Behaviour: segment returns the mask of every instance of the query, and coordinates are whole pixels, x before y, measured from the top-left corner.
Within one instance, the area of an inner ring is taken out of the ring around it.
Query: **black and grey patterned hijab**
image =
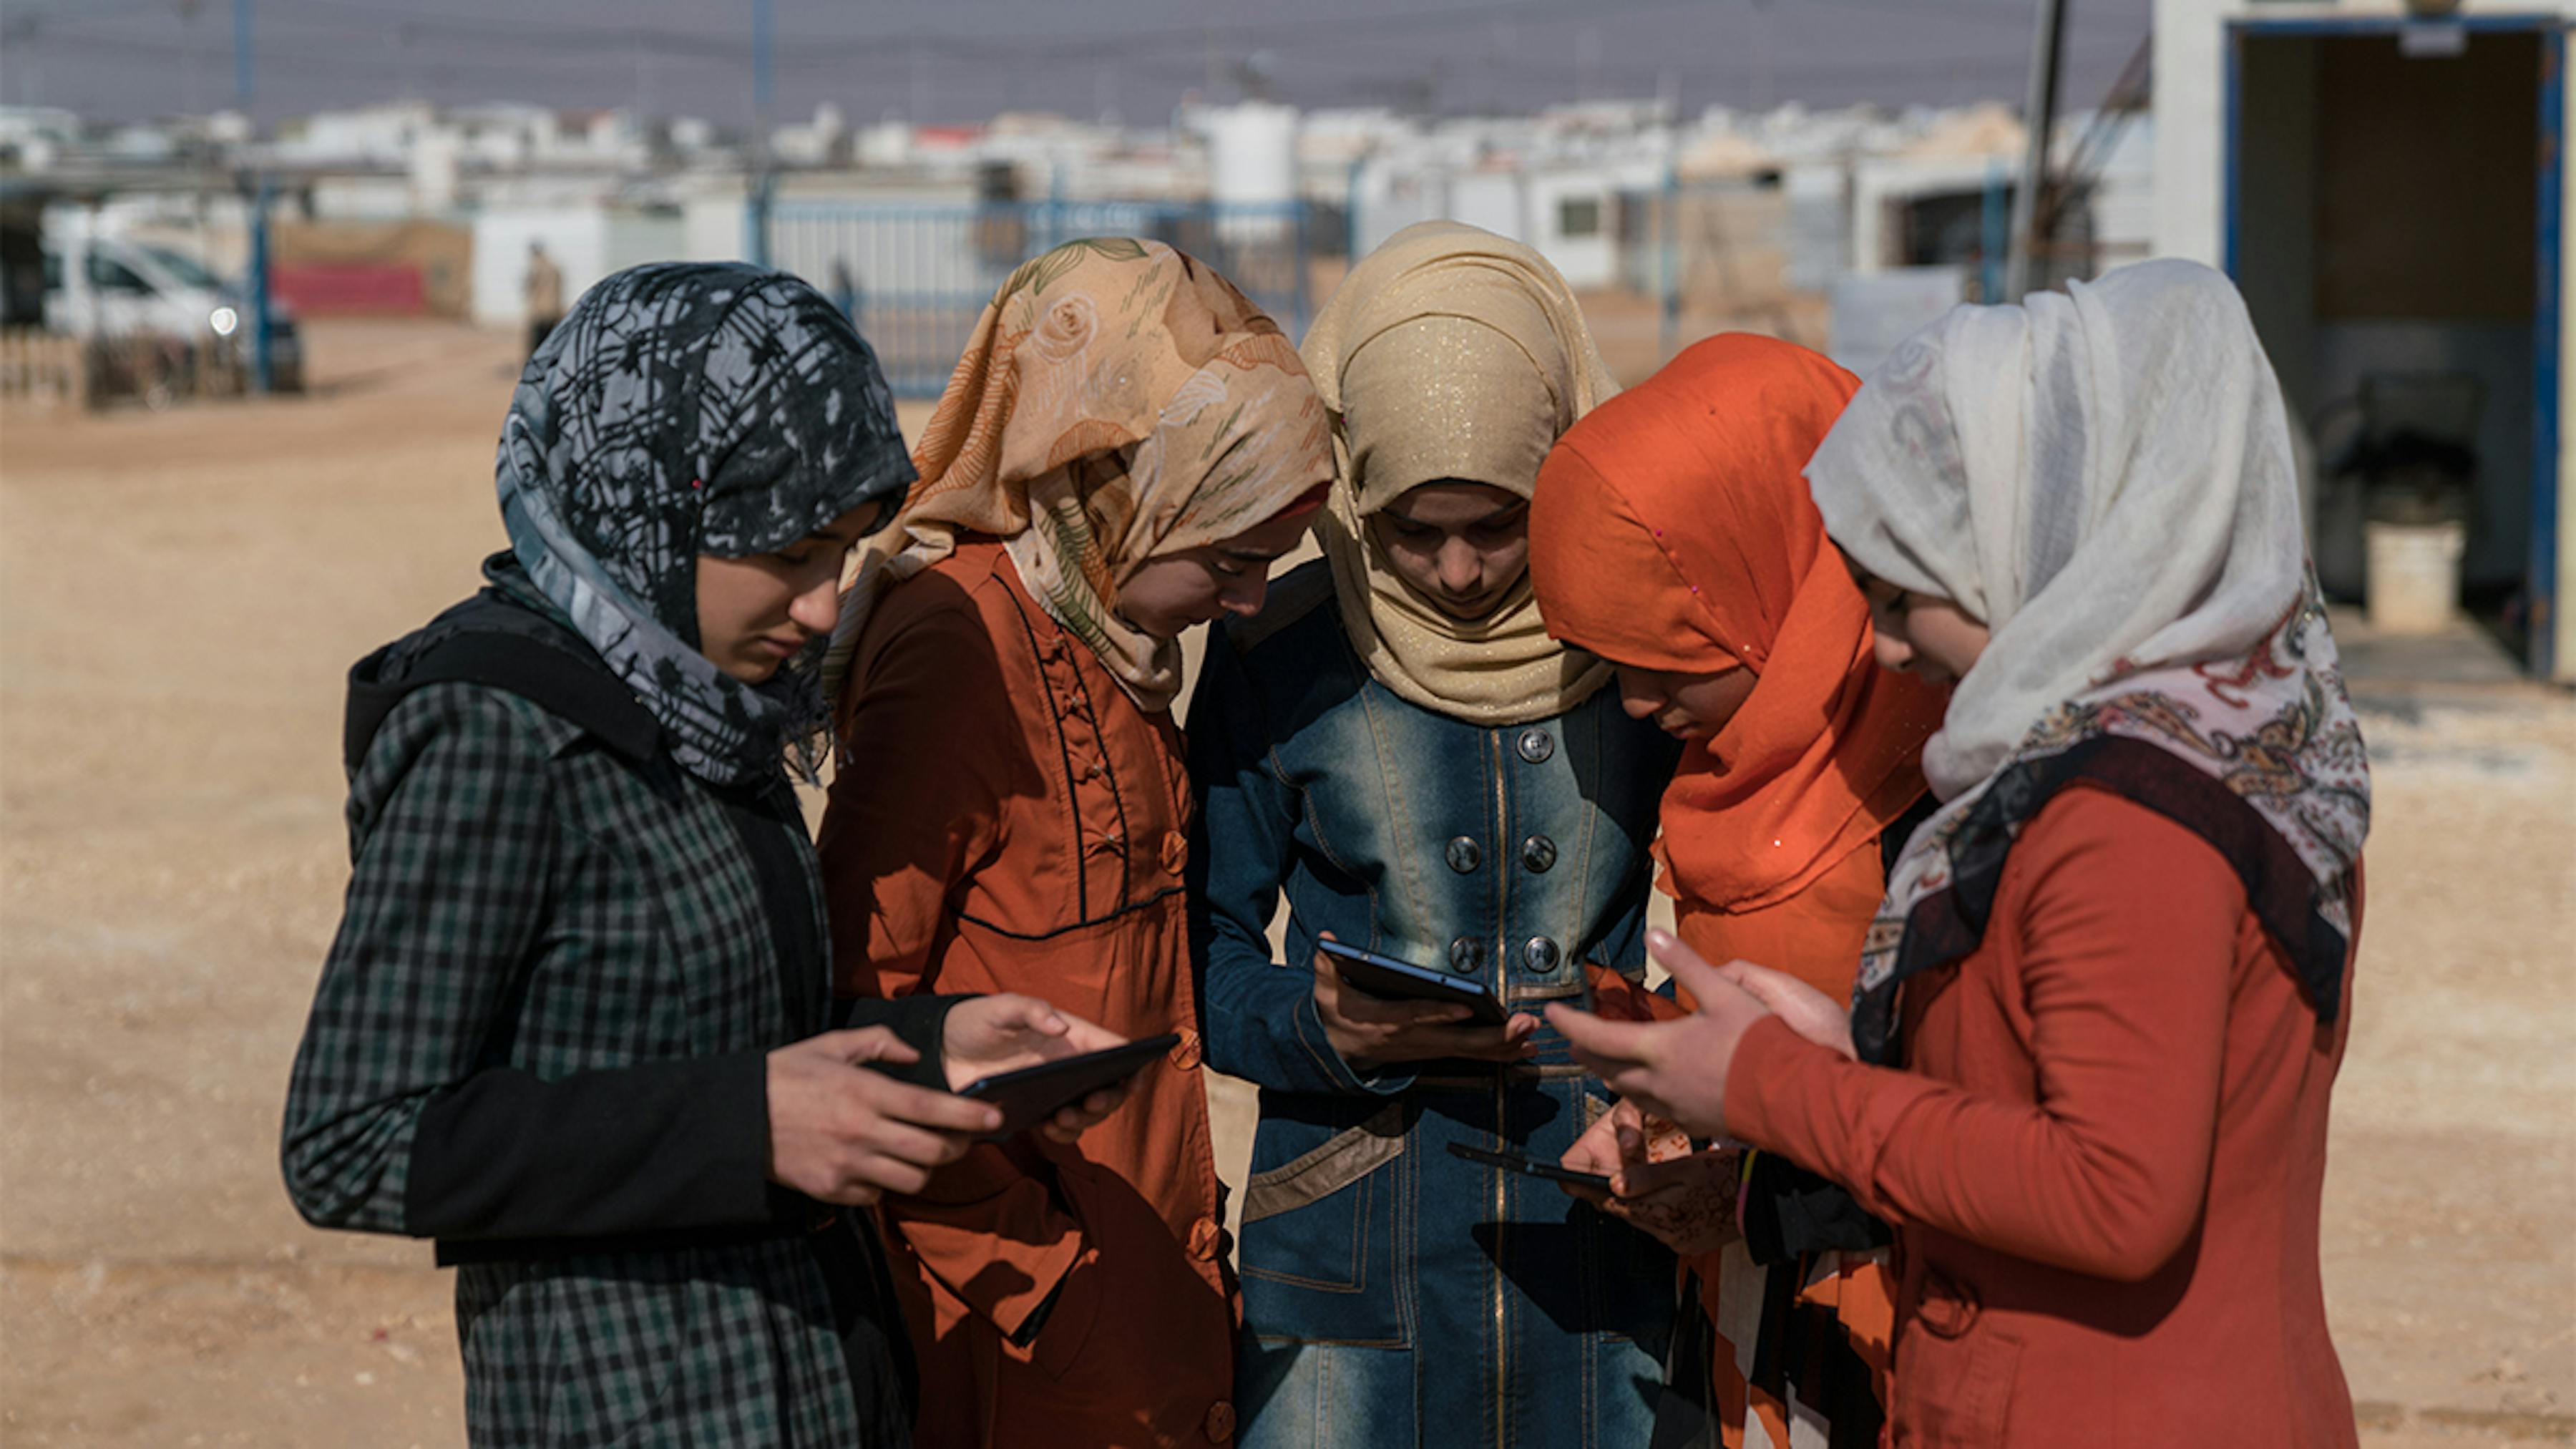
[[[862,504],[896,504],[914,477],[876,358],[845,317],[801,279],[740,264],[652,264],[617,273],[587,291],[526,366],[506,419],[496,466],[498,495],[514,555],[503,557],[494,582],[537,594],[593,647],[662,724],[675,758],[694,774],[721,785],[757,782],[791,751],[809,779],[829,712],[814,681],[825,639],[758,687],[731,678],[699,651],[695,562],[701,554],[736,558],[783,548]]]

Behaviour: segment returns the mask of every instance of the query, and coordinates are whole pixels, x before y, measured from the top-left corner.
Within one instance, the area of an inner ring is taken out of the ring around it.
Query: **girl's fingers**
[[[1659,1024],[1615,1022],[1572,1008],[1553,1004],[1546,1009],[1546,1019],[1566,1037],[1578,1055],[1601,1061],[1645,1063],[1653,1060]]]
[[[930,1132],[917,1127],[889,1119],[880,1122],[857,1144],[863,1153],[888,1160],[902,1162],[926,1169],[943,1165],[962,1156],[967,1143],[956,1135]]]
[[[1441,1026],[1420,1028],[1409,1035],[1408,1047],[1417,1047],[1433,1056],[1455,1056],[1498,1061],[1516,1061],[1529,1052],[1525,1042],[1511,1038],[1504,1029],[1489,1027],[1466,1027]]]
[[[1715,968],[1708,965],[1693,952],[1685,957],[1675,957],[1665,962],[1676,983],[1703,1007],[1723,994],[1741,992],[1740,988]]]
[[[1068,1030],[1067,1022],[1046,1002],[1036,997],[1012,993],[1001,998],[1001,1015],[997,1024],[1010,1029],[1032,1032],[1049,1036],[1061,1036]]]
[[[1746,992],[1776,1013],[1785,1013],[1797,1007],[1836,1007],[1832,1000],[1794,976],[1745,961],[1731,961],[1715,969],[1718,975]]]
[[[813,1039],[842,1059],[853,1064],[882,1061],[900,1065],[917,1062],[920,1054],[885,1027],[867,1027],[824,1033]]]
[[[915,1087],[870,1072],[872,1105],[886,1118],[942,1132],[955,1133],[980,1133],[998,1130],[1003,1117],[998,1109],[988,1104],[946,1093]]]
[[[1672,932],[1656,926],[1648,930],[1646,938],[1649,954],[1669,971],[1677,975],[1687,968],[1707,973],[1714,970],[1703,956]]]
[[[917,1193],[929,1183],[929,1171],[906,1161],[874,1153],[863,1153],[853,1162],[848,1186],[862,1190],[882,1190],[907,1195]]]

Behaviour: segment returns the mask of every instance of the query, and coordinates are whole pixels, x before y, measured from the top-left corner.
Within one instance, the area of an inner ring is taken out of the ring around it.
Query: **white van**
[[[177,249],[129,239],[49,229],[46,239],[44,317],[49,331],[114,337],[157,336],[195,344],[208,340],[231,349],[246,368],[251,360],[251,320],[244,292]],[[296,391],[301,387],[300,333],[280,299],[271,298],[270,341],[272,379],[278,391]]]

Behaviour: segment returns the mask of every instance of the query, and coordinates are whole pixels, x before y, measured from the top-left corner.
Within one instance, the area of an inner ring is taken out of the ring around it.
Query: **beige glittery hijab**
[[[1365,525],[1366,517],[1421,484],[1446,478],[1480,482],[1529,499],[1540,465],[1560,434],[1616,390],[1562,276],[1536,251],[1473,226],[1429,221],[1400,231],[1355,267],[1317,319],[1300,350],[1333,422],[1338,475],[1319,530],[1351,642],[1378,681],[1415,704],[1479,724],[1508,725],[1560,715],[1608,681],[1609,665],[1549,638],[1527,575],[1491,614],[1472,623],[1451,619],[1401,577]]]

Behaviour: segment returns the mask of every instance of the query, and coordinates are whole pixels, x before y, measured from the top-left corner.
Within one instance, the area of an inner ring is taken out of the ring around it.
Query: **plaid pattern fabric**
[[[512,1067],[544,1079],[650,1061],[768,1049],[818,1029],[828,1008],[821,987],[791,1022],[754,872],[714,792],[664,755],[639,768],[534,703],[480,686],[447,682],[410,693],[385,720],[352,780],[349,815],[355,871],[290,1085],[283,1157],[299,1205],[317,1224],[403,1233],[406,1169],[420,1113],[434,1094],[485,1068]],[[458,1270],[457,1313],[468,1386],[468,1429],[475,1444],[793,1445],[883,1443],[882,1406],[855,1403],[825,1281],[807,1243],[778,1239],[468,1265]],[[804,829],[782,784],[777,821],[802,843]]]

